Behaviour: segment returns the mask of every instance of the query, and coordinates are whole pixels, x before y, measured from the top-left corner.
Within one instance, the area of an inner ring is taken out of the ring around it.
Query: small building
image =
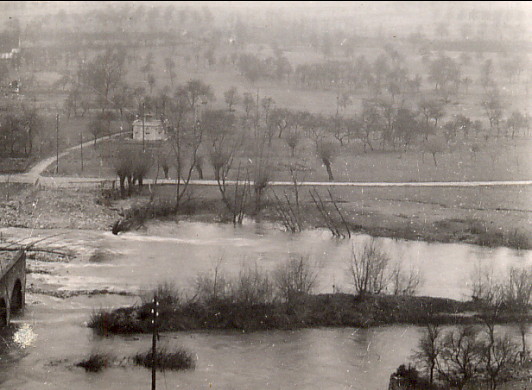
[[[167,139],[166,125],[163,120],[155,119],[151,115],[146,115],[143,121],[143,118],[138,119],[133,122],[133,139],[139,141],[145,140],[146,141],[158,141]]]

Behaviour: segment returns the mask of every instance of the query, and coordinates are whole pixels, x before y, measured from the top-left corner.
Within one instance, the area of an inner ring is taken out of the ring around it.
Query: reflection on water
[[[293,254],[307,255],[319,268],[319,291],[331,292],[333,284],[347,292],[349,288],[346,269],[352,248],[367,240],[368,236],[360,235],[348,240],[331,239],[328,231],[314,230],[292,235],[263,224],[249,224],[236,229],[229,225],[198,223],[153,223],[143,232],[127,233],[117,236],[104,232],[71,232],[67,241],[81,251],[82,256],[69,263],[48,263],[31,261],[32,268],[52,272],[28,274],[28,281],[53,290],[107,290],[136,292],[140,289],[147,289],[162,281],[173,281],[180,287],[188,287],[198,273],[211,270],[218,259],[223,257],[223,267],[228,272],[238,272],[243,262],[255,262],[268,271]],[[193,371],[160,375],[163,388],[206,389],[249,389],[253,388],[290,389],[385,389],[390,373],[400,364],[406,361],[417,342],[420,329],[407,326],[392,326],[367,329],[310,329],[251,333],[225,332],[186,332],[161,335],[161,345],[182,345],[197,355],[197,369]],[[116,389],[149,388],[151,375],[147,369],[115,367],[100,374],[88,374],[73,365],[93,352],[108,352],[120,358],[148,349],[151,342],[149,335],[103,338],[95,336],[86,325],[92,311],[101,307],[117,307],[138,302],[138,298],[113,295],[82,296],[62,299],[39,295],[28,295],[26,313],[19,321],[19,327],[34,337],[26,348],[11,346],[0,354],[0,382],[2,389]],[[385,239],[378,239],[394,260],[401,260],[405,266],[419,268],[425,279],[421,294],[462,299],[467,295],[467,278],[477,260],[489,264],[496,273],[514,265],[532,264],[531,251],[519,252],[504,248],[492,249],[460,244],[441,244]],[[100,251],[97,262],[88,262],[95,250]],[[3,338],[13,341],[13,333]],[[41,231],[36,236],[52,233]]]

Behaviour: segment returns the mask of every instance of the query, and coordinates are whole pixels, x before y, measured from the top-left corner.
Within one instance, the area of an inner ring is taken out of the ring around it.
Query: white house
[[[167,139],[167,135],[165,127],[165,123],[161,120],[152,118],[151,116],[146,115],[146,116],[143,122],[142,118],[138,119],[133,122],[133,139],[140,141],[144,140],[147,141],[156,141],[163,140]]]

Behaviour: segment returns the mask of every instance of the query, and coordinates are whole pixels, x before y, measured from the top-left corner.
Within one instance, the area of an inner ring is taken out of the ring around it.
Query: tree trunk
[[[196,166],[195,167],[198,173],[199,179],[203,180],[204,178],[202,168],[200,164],[196,164]]]
[[[120,190],[121,198],[125,198],[126,194],[125,189],[125,176],[121,175],[120,177],[119,175],[120,186]]]
[[[331,163],[327,160],[325,161],[323,161],[325,165],[328,174],[329,180],[330,181],[334,181],[334,178],[331,167]]]
[[[133,177],[129,175],[127,176],[128,190],[128,196],[130,196],[132,195],[133,185]]]

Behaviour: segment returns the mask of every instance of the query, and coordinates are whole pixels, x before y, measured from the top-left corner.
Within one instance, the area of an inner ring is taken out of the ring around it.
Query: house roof
[[[156,119],[145,119],[144,121],[144,125],[147,126],[162,126],[164,125],[162,120]],[[133,120],[133,124],[141,124],[142,126],[143,121],[140,119],[138,119],[134,121]]]

